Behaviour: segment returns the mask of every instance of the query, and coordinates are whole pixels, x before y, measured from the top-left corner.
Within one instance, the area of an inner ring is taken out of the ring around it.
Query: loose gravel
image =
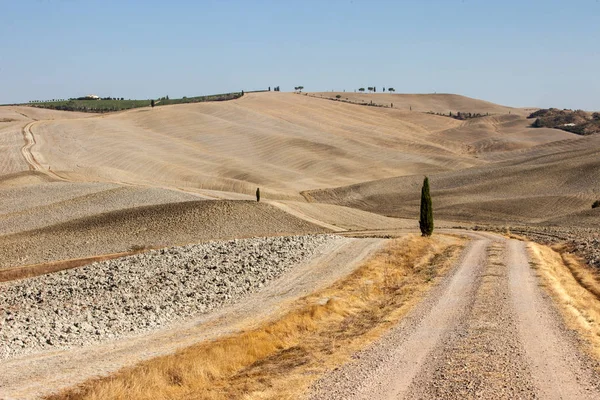
[[[525,351],[518,339],[517,323],[510,302],[500,300],[510,298],[510,293],[507,268],[503,261],[503,244],[496,242],[488,248],[488,256],[485,270],[480,278],[478,289],[467,312],[463,314],[458,326],[450,332],[442,343],[430,357],[434,360],[417,377],[413,382],[406,397],[412,399],[536,399],[536,394],[532,378],[528,368]]]
[[[481,233],[467,249],[458,268],[444,280],[394,328],[371,346],[355,354],[352,361],[330,372],[313,384],[309,398],[313,400],[329,399],[358,400],[408,399],[600,399],[600,391],[597,364],[581,352],[574,334],[564,326],[552,300],[544,295],[531,268],[524,243],[514,240],[505,240],[499,236]]]
[[[0,360],[46,349],[78,346],[155,329],[217,308],[239,300],[315,254],[319,247],[341,239],[333,235],[306,235],[221,241],[152,251],[128,257],[93,264],[80,268],[15,282],[0,284]]]

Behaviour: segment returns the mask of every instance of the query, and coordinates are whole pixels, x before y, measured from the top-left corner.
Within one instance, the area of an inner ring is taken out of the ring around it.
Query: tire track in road
[[[519,337],[524,346],[536,388],[540,399],[600,399],[599,378],[586,363],[585,356],[581,355],[580,350],[567,330],[551,299],[540,290],[538,280],[530,266],[525,243],[517,240],[508,240],[507,245],[507,261],[510,265],[509,278],[511,294],[519,329]]]
[[[491,242],[487,237],[477,235],[475,240],[469,244],[456,270],[443,284],[433,289],[429,296],[421,303],[395,328],[380,341],[356,356],[359,361],[339,369],[316,384],[311,399],[352,400],[396,399],[405,397],[412,383],[428,361],[428,357],[449,330],[453,329],[472,302],[485,261],[486,251]]]

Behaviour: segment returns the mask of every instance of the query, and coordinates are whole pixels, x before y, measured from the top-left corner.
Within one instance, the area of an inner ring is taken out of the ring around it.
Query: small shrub
[[[143,244],[136,244],[131,246],[130,246],[129,250],[133,252],[142,252],[148,250],[152,248],[152,246]]]
[[[341,98],[341,94],[340,96],[339,94],[335,96],[338,100],[339,99]]]
[[[599,208],[600,206],[600,200],[596,200],[592,205],[592,209],[597,208]]]

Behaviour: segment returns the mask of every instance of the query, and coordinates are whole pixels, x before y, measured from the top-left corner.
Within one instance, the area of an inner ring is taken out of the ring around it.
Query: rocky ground
[[[289,269],[308,259],[321,246],[340,239],[332,235],[297,236],[247,239],[216,242],[157,250],[16,282],[0,284],[0,359],[51,348],[88,344],[108,339],[154,329],[194,315],[206,312],[235,301],[257,290]]]

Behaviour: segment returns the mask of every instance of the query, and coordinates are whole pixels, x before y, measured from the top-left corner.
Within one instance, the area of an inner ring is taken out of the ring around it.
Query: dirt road
[[[36,354],[3,361],[0,365],[0,399],[30,399],[49,394],[61,388],[73,386],[87,379],[108,374],[126,366],[130,366],[142,360],[170,353],[187,346],[241,329],[251,328],[267,318],[275,318],[283,314],[294,300],[331,284],[349,273],[386,241],[381,239],[345,239],[321,250],[320,254],[274,281],[259,292],[234,305],[199,317],[191,321],[149,334],[112,341],[99,345]]]
[[[550,299],[545,296],[529,264],[524,243],[488,234],[473,234],[474,238],[453,275],[437,288],[395,328],[379,341],[356,356],[354,361],[326,376],[315,384],[310,395],[311,399],[385,400],[392,399],[516,399],[600,399],[600,381],[585,356],[581,354],[573,337],[565,328]]]

